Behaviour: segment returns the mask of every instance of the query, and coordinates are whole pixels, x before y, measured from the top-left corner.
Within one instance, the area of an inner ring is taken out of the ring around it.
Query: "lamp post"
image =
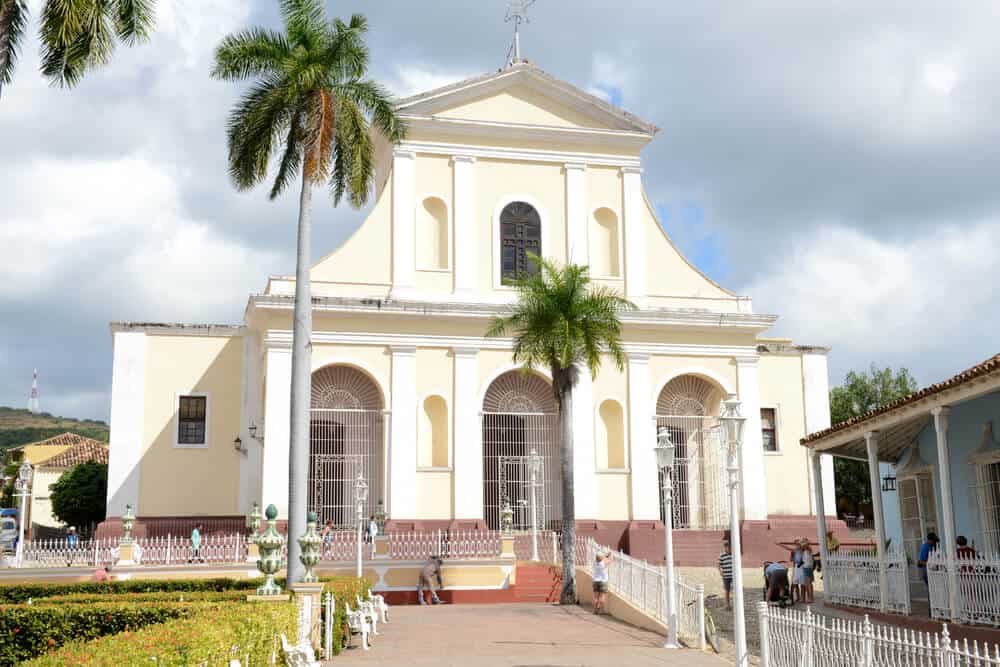
[[[660,426],[657,432],[657,443],[655,449],[657,464],[662,473],[662,484],[664,511],[665,545],[665,565],[666,585],[664,595],[667,620],[668,634],[664,648],[679,648],[677,635],[678,631],[676,608],[676,586],[673,563],[672,524],[672,473],[674,462],[675,448],[667,428]]]
[[[360,471],[355,482],[356,515],[357,525],[357,570],[356,574],[359,579],[362,575],[362,528],[364,516],[364,506],[367,500],[368,494],[368,485]]]
[[[730,539],[733,565],[733,588],[734,630],[736,650],[736,666],[745,667],[748,663],[742,580],[742,561],[740,531],[740,504],[738,499],[740,478],[739,455],[746,418],[740,415],[740,402],[734,394],[729,394],[723,403],[724,407],[719,418],[726,447],[730,513]]]
[[[18,469],[18,475],[15,481],[15,489],[20,497],[21,502],[19,526],[19,535],[17,549],[15,556],[18,567],[22,565],[24,549],[24,543],[26,512],[26,501],[29,494],[30,483],[33,470],[31,465],[28,461],[24,461]]]
[[[537,512],[536,497],[542,463],[542,457],[538,455],[536,449],[532,447],[528,460],[528,465],[530,477],[530,501],[531,523],[532,549],[532,561],[536,562],[539,560],[538,547],[537,522]]]

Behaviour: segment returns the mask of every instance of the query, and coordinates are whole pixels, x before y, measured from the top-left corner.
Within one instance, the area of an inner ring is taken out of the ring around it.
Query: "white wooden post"
[[[552,530],[551,535],[552,555],[552,559],[550,562],[554,564],[558,562],[557,554],[559,553],[558,546],[558,538],[556,532]]]
[[[761,656],[760,667],[771,667],[770,652],[768,606],[766,602],[762,601],[758,603],[759,631],[759,637]],[[701,631],[701,639],[700,648],[704,649],[704,624],[703,617],[700,625]],[[703,586],[701,586],[702,591],[703,593]]]
[[[932,409],[935,425],[938,463],[941,492],[941,510],[943,522],[943,547],[947,562],[950,616],[952,622],[958,618],[958,580],[955,560],[956,554],[956,543],[954,509],[951,481],[948,439],[947,435],[950,409],[947,405]]]
[[[333,645],[332,639],[334,603],[332,593],[328,592],[325,595],[324,641],[324,658],[328,660],[333,658],[332,644]]]
[[[862,667],[873,667],[874,663],[874,629],[867,614],[864,616],[863,629],[864,642],[863,647],[864,653]]]
[[[700,650],[704,650],[706,645],[705,632],[705,589],[704,584],[697,584],[696,588],[697,592],[698,633],[698,645]],[[761,628],[761,636],[762,652],[765,640],[766,628],[762,623]],[[762,603],[766,609],[766,603]],[[767,663],[762,663],[765,667]]]
[[[866,443],[870,482],[877,542],[876,550],[879,572],[879,597],[880,611],[885,612],[887,608],[888,580],[885,552],[885,534],[884,519],[877,453],[878,447],[878,431],[871,431],[864,434]]]
[[[816,627],[816,620],[812,613],[811,608],[807,608],[805,616],[806,628],[806,639],[804,647],[803,658],[801,663],[803,667],[813,667],[814,663],[814,654]]]

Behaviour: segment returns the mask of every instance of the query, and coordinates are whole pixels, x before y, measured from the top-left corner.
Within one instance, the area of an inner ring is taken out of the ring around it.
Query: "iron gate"
[[[505,501],[509,503],[513,513],[513,530],[530,530],[532,524],[531,515],[531,500],[532,488],[529,463],[529,456],[503,456],[498,458],[498,478],[501,497],[500,502],[501,509]],[[539,529],[543,526],[543,514],[539,510],[545,506],[545,463],[543,458],[540,473],[536,481],[535,498],[537,518]]]
[[[725,454],[721,445],[719,421],[716,417],[656,415],[657,431],[665,427],[675,447],[675,457],[672,477],[673,485],[672,519],[674,529],[726,529],[729,523],[728,498],[725,465]],[[661,519],[663,521],[662,470],[659,474],[661,501]]]
[[[355,483],[360,472],[368,485],[369,493],[364,508],[365,517],[372,515],[379,499],[383,498],[383,413],[379,410],[351,409],[329,409],[313,408],[311,412],[309,486],[309,510],[317,513],[320,525],[332,520],[334,527],[352,527],[356,524]]]
[[[484,481],[484,509],[486,522],[491,529],[499,529],[501,525],[501,513],[505,499],[509,500],[514,513],[514,529],[530,529],[530,478],[527,465],[528,456],[533,449],[542,459],[542,469],[536,498],[539,529],[551,526],[561,518],[561,480],[559,456],[559,434],[558,415],[550,413],[516,413],[484,412],[482,416]]]

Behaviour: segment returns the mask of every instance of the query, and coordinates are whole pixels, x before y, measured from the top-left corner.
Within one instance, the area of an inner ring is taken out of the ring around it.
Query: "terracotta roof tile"
[[[849,419],[834,425],[828,428],[808,435],[800,440],[801,444],[809,443],[852,426],[862,423],[874,417],[888,412],[972,380],[1000,369],[1000,353],[942,382],[931,385],[863,414]]]
[[[35,447],[52,447],[56,450],[51,457],[35,461],[35,465],[50,467],[71,467],[83,462],[94,461],[101,463],[108,463],[108,444],[80,435],[71,433],[64,433],[31,445]]]

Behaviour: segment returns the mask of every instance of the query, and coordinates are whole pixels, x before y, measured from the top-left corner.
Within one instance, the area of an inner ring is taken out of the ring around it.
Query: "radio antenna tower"
[[[40,413],[38,390],[38,370],[34,368],[32,385],[28,405],[28,409],[31,413],[36,414]]]
[[[509,65],[517,63],[521,61],[519,36],[519,25],[530,22],[527,13],[528,9],[536,0],[509,0],[504,21],[508,23],[514,22],[514,35],[513,42],[507,54],[507,64]]]

